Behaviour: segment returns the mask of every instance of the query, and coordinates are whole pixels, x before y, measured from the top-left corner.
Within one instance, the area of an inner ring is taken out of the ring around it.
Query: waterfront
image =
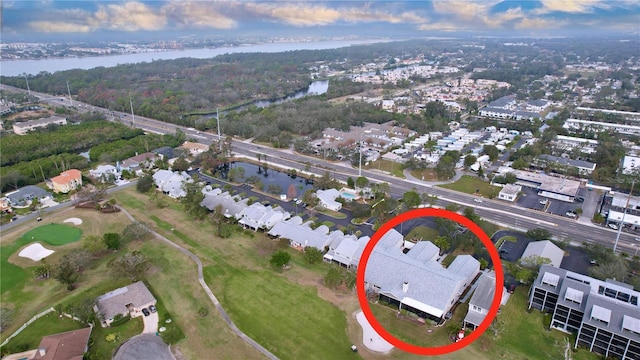
[[[368,44],[391,41],[380,39],[377,40],[350,40],[282,43],[272,43],[233,47],[228,47],[180,50],[158,52],[138,53],[122,55],[74,58],[53,58],[37,60],[6,60],[0,61],[0,75],[5,76],[19,76],[25,74],[35,75],[41,72],[55,73],[53,72],[75,69],[81,69],[85,70],[100,67],[112,67],[124,64],[133,64],[158,60],[169,60],[181,58],[196,58],[201,59],[212,58],[222,54],[239,53],[273,53],[300,50],[318,50],[333,49],[357,45]]]
[[[274,194],[274,195],[287,194],[291,184],[295,187],[296,194],[292,197],[302,197],[305,191],[313,188],[313,181],[302,177],[266,167],[244,162],[233,162],[218,166],[215,170],[216,176],[224,180],[235,182],[241,182],[251,184],[261,191]]]

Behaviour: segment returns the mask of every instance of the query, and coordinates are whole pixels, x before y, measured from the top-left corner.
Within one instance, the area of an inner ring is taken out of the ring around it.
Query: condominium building
[[[626,360],[640,360],[640,307],[638,303],[640,292],[634,291],[631,285],[608,279],[604,281],[547,265],[542,265],[530,291],[529,307],[553,314],[550,328],[569,333],[578,333],[574,347],[584,347],[592,351],[603,355],[607,358],[614,358]]]

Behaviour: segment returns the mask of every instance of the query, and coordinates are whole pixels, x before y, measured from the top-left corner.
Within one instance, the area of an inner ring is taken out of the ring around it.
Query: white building
[[[158,189],[162,191],[165,194],[175,199],[179,199],[187,195],[183,185],[185,183],[192,182],[193,180],[190,175],[185,172],[179,173],[161,169],[156,172],[152,177]]]
[[[622,170],[623,174],[627,175],[632,174],[640,174],[640,157],[632,156],[628,155],[624,157],[622,166]]]
[[[439,249],[430,242],[426,241],[419,242],[405,254],[402,248],[404,241],[403,236],[393,229],[382,236],[370,256],[365,272],[365,288],[369,291],[377,293],[380,299],[412,312],[423,318],[428,318],[440,322],[452,308],[462,294],[472,282],[479,272],[479,262],[470,255],[458,255],[447,269],[436,261]]]
[[[575,119],[567,119],[563,125],[563,129],[564,128],[571,132],[574,132],[587,130],[596,132],[603,130],[609,130],[617,132],[623,134],[635,135],[640,134],[640,126],[603,122],[585,120]]]
[[[342,203],[335,201],[336,198],[340,197],[340,192],[336,189],[331,189],[323,190],[319,190],[315,193],[320,202],[321,206],[327,209],[335,211],[339,211],[342,207]]]
[[[514,202],[517,198],[522,189],[522,186],[514,184],[506,184],[499,193],[498,196],[499,199]]]
[[[266,206],[256,202],[241,211],[239,215],[240,218],[238,222],[240,224],[244,227],[253,229],[254,231],[271,229],[275,224],[290,217],[290,214],[280,207],[274,208],[270,206]]]
[[[535,262],[535,258],[544,258],[550,260],[549,265],[554,267],[559,268],[561,263],[564,256],[564,250],[563,250],[548,240],[538,241],[530,242],[527,246],[521,258],[523,263],[531,262]]]
[[[20,135],[24,135],[38,128],[43,128],[53,124],[62,126],[67,124],[67,119],[62,117],[56,116],[51,116],[53,117],[44,118],[22,122],[17,123],[13,125],[13,130],[15,134]]]

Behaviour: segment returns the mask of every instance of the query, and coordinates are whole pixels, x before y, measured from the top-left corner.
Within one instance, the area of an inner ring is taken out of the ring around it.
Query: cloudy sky
[[[416,36],[448,32],[548,34],[593,30],[640,33],[640,0],[530,0],[526,1],[508,0],[424,0],[402,1],[250,1],[238,0],[216,1],[170,0],[162,1],[2,0],[2,37],[20,34],[24,36],[75,34],[96,34],[113,33],[128,37],[133,33],[142,34],[193,31],[202,31],[210,34],[240,36],[245,32],[259,32],[269,35],[269,31],[293,34],[361,34],[369,31],[380,31],[393,35],[410,34]]]

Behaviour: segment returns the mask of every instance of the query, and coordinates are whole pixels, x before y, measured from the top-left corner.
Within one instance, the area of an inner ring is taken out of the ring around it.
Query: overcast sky
[[[125,38],[137,34],[167,34],[192,31],[225,36],[240,36],[244,33],[269,35],[326,34],[365,34],[369,31],[397,35],[425,36],[455,32],[526,34],[561,34],[580,31],[621,32],[640,34],[640,0],[532,0],[526,1],[474,0],[354,1],[187,1],[182,0],[160,1],[92,1],[2,0],[2,35],[6,40],[18,34],[36,39],[38,35],[119,34]]]

